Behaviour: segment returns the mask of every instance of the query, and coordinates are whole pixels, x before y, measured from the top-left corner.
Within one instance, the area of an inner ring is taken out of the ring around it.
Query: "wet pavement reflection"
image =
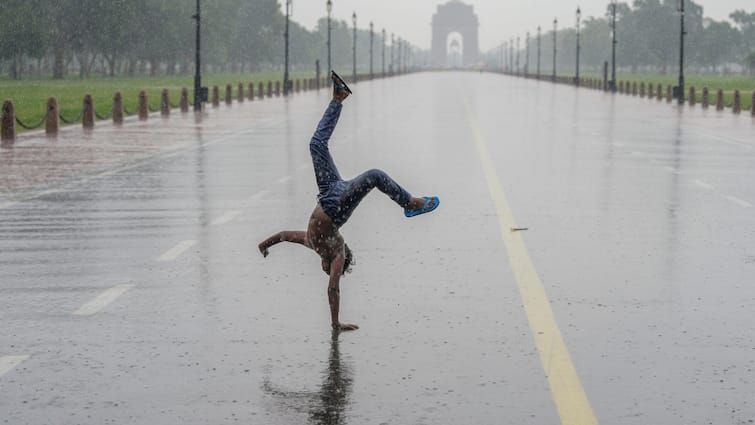
[[[297,410],[304,411],[308,416],[311,423],[318,425],[342,425],[347,423],[347,410],[352,389],[352,372],[350,366],[342,361],[339,346],[339,332],[333,331],[331,338],[329,355],[326,369],[321,373],[323,380],[319,390],[315,392],[303,391],[292,391],[279,388],[266,377],[263,381],[262,387],[265,393],[273,397],[283,410]]]

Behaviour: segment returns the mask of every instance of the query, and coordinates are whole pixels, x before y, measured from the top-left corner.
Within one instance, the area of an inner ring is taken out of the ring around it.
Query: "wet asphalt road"
[[[342,174],[349,177],[371,168],[383,168],[415,195],[440,195],[443,204],[435,213],[408,221],[386,196],[371,194],[341,231],[357,256],[354,271],[342,281],[342,321],[359,324],[359,331],[333,336],[330,331],[325,277],[316,256],[299,246],[275,246],[264,260],[255,245],[275,231],[303,229],[315,202],[316,189],[307,144],[329,97],[325,91],[212,109],[201,119],[180,114],[114,129],[102,126],[89,135],[71,128],[56,141],[26,140],[0,153],[5,188],[0,205],[0,424],[222,424],[553,424],[569,422],[553,401],[566,390],[549,386],[549,352],[536,345],[537,327],[531,328],[499,224],[489,173],[481,164],[489,159],[521,232],[581,386],[600,424],[746,424],[755,421],[755,286],[755,122],[748,116],[671,106],[660,102],[486,74],[428,73],[358,84],[346,104],[331,149]],[[9,184],[11,167],[32,176]],[[82,160],[65,149],[68,143],[89,154]]]

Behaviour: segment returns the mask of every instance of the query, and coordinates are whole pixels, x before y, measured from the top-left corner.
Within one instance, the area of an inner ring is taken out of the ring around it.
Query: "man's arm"
[[[283,231],[275,234],[260,243],[258,247],[263,256],[266,257],[269,253],[268,249],[277,244],[283,242],[297,243],[309,247],[306,237],[306,232],[302,231]]]
[[[343,272],[345,260],[343,255],[338,255],[331,263],[329,284],[328,289],[328,296],[331,314],[332,327],[336,330],[340,330],[349,331],[358,329],[358,326],[351,324],[342,324],[339,320],[340,294],[340,278]]]

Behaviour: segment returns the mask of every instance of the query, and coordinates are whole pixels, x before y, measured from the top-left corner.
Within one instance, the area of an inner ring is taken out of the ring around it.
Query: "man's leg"
[[[381,170],[372,169],[349,181],[347,186],[341,198],[341,210],[346,217],[350,216],[361,201],[372,189],[377,188],[404,209],[410,207],[414,198],[388,175]]]
[[[342,108],[341,102],[331,101],[322,118],[310,142],[310,152],[312,157],[315,174],[320,194],[326,193],[334,182],[341,180],[340,175],[330,153],[328,144],[331,136],[337,124]]]

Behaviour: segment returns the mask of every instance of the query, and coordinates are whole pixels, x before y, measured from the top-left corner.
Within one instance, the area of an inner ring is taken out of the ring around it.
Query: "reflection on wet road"
[[[319,391],[314,392],[300,391],[289,391],[278,388],[266,377],[263,382],[263,390],[280,404],[283,411],[298,410],[308,414],[311,422],[318,425],[340,425],[348,423],[346,412],[350,397],[352,382],[352,375],[350,367],[346,364],[342,363],[339,346],[339,335],[335,330],[332,334],[327,369],[322,373],[323,381]]]
[[[104,423],[414,424],[433,423],[518,424],[587,423],[573,412],[590,412],[602,424],[749,423],[755,419],[755,330],[751,324],[754,309],[755,237],[755,123],[750,117],[667,104],[487,74],[427,73],[358,84],[345,106],[331,149],[344,177],[381,167],[415,195],[439,195],[444,202],[434,214],[407,221],[391,201],[376,192],[364,200],[342,233],[357,257],[354,272],[341,281],[342,320],[361,325],[357,332],[331,335],[325,280],[318,257],[298,246],[275,246],[263,260],[256,243],[278,229],[302,230],[315,202],[316,188],[307,144],[329,98],[325,91],[212,108],[200,117],[179,114],[113,128],[104,125],[89,133],[69,128],[55,141],[31,136],[0,153],[0,414],[7,423],[99,424]]]

